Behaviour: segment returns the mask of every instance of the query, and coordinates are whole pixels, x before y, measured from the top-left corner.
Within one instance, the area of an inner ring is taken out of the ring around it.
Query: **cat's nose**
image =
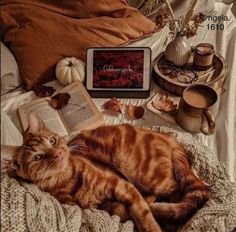
[[[59,152],[56,152],[54,156],[56,160],[57,159],[61,159],[62,157],[62,151],[57,151]]]

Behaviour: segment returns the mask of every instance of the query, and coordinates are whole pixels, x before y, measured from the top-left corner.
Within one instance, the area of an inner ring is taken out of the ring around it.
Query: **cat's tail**
[[[191,169],[188,161],[186,156],[186,152],[182,149],[175,149],[172,154],[172,159],[173,169],[174,175],[178,183],[179,183],[180,189],[184,196],[180,203],[154,203],[150,205],[150,207],[155,217],[159,220],[163,221],[170,220],[177,223],[184,223],[209,199],[210,195],[210,191],[208,186],[207,186],[198,178],[196,176]]]

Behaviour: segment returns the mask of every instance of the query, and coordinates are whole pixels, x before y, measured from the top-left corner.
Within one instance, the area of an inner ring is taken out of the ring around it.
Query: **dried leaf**
[[[113,98],[109,100],[103,104],[103,108],[106,109],[117,112],[118,113],[122,113],[123,103],[120,102],[122,101],[115,99],[117,98]]]
[[[130,104],[129,106],[128,104],[128,108],[127,111],[128,115],[130,118],[135,120],[140,119],[143,117],[144,113],[144,108],[141,106],[135,106]]]
[[[55,91],[56,90],[52,87],[45,86],[41,85],[35,85],[33,89],[31,89],[35,92],[36,96],[41,97],[47,97],[52,95]]]
[[[67,105],[69,101],[70,97],[71,96],[67,93],[59,93],[57,94],[51,98],[51,103],[52,107],[56,109],[60,109]]]
[[[155,109],[160,111],[169,112],[169,113],[177,110],[177,104],[174,104],[172,100],[168,97],[168,94],[167,94],[163,96],[162,97],[161,95],[159,99],[156,99],[152,101],[152,104]]]

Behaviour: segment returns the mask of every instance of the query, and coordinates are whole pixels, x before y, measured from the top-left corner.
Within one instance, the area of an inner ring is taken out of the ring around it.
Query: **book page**
[[[70,94],[71,97],[67,105],[58,111],[64,124],[70,134],[70,132],[78,131],[84,129],[91,129],[96,127],[100,125],[104,121],[103,118],[102,113],[99,112],[94,103],[88,94],[85,88],[82,83],[80,83],[76,82],[64,88],[61,92],[65,92]]]
[[[71,98],[67,106],[66,106],[60,110],[61,114],[62,116],[63,114],[63,119],[66,125],[71,132],[79,123],[81,123],[94,116],[95,114],[94,112],[86,100],[81,91],[75,90],[71,90],[73,91],[69,91]]]
[[[48,101],[46,100],[39,99],[38,101],[34,101],[34,102],[35,103],[27,104],[19,108],[20,120],[22,121],[23,129],[26,130],[28,126],[29,117],[30,113],[34,112],[39,118],[43,120],[45,124],[51,131],[56,133],[60,135],[61,136],[66,136],[68,133],[65,127],[62,122],[58,113],[55,109],[51,107]]]

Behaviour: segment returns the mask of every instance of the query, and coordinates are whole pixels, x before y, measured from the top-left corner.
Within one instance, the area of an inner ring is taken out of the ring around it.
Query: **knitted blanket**
[[[3,232],[24,232],[28,231],[33,232],[131,232],[134,230],[132,222],[120,223],[119,216],[109,216],[106,212],[97,210],[82,210],[77,206],[72,206],[62,205],[54,198],[47,193],[41,191],[34,185],[16,181],[6,175],[2,175],[1,180],[1,228]],[[162,127],[152,127],[151,129],[173,134],[186,148],[189,152],[189,159],[193,169],[200,178],[211,186],[212,196],[210,200],[178,231],[183,232],[231,232],[236,231],[236,183],[230,182],[225,169],[217,160],[216,156],[211,153],[208,148],[201,144],[190,135],[182,132],[178,132],[168,128]]]

